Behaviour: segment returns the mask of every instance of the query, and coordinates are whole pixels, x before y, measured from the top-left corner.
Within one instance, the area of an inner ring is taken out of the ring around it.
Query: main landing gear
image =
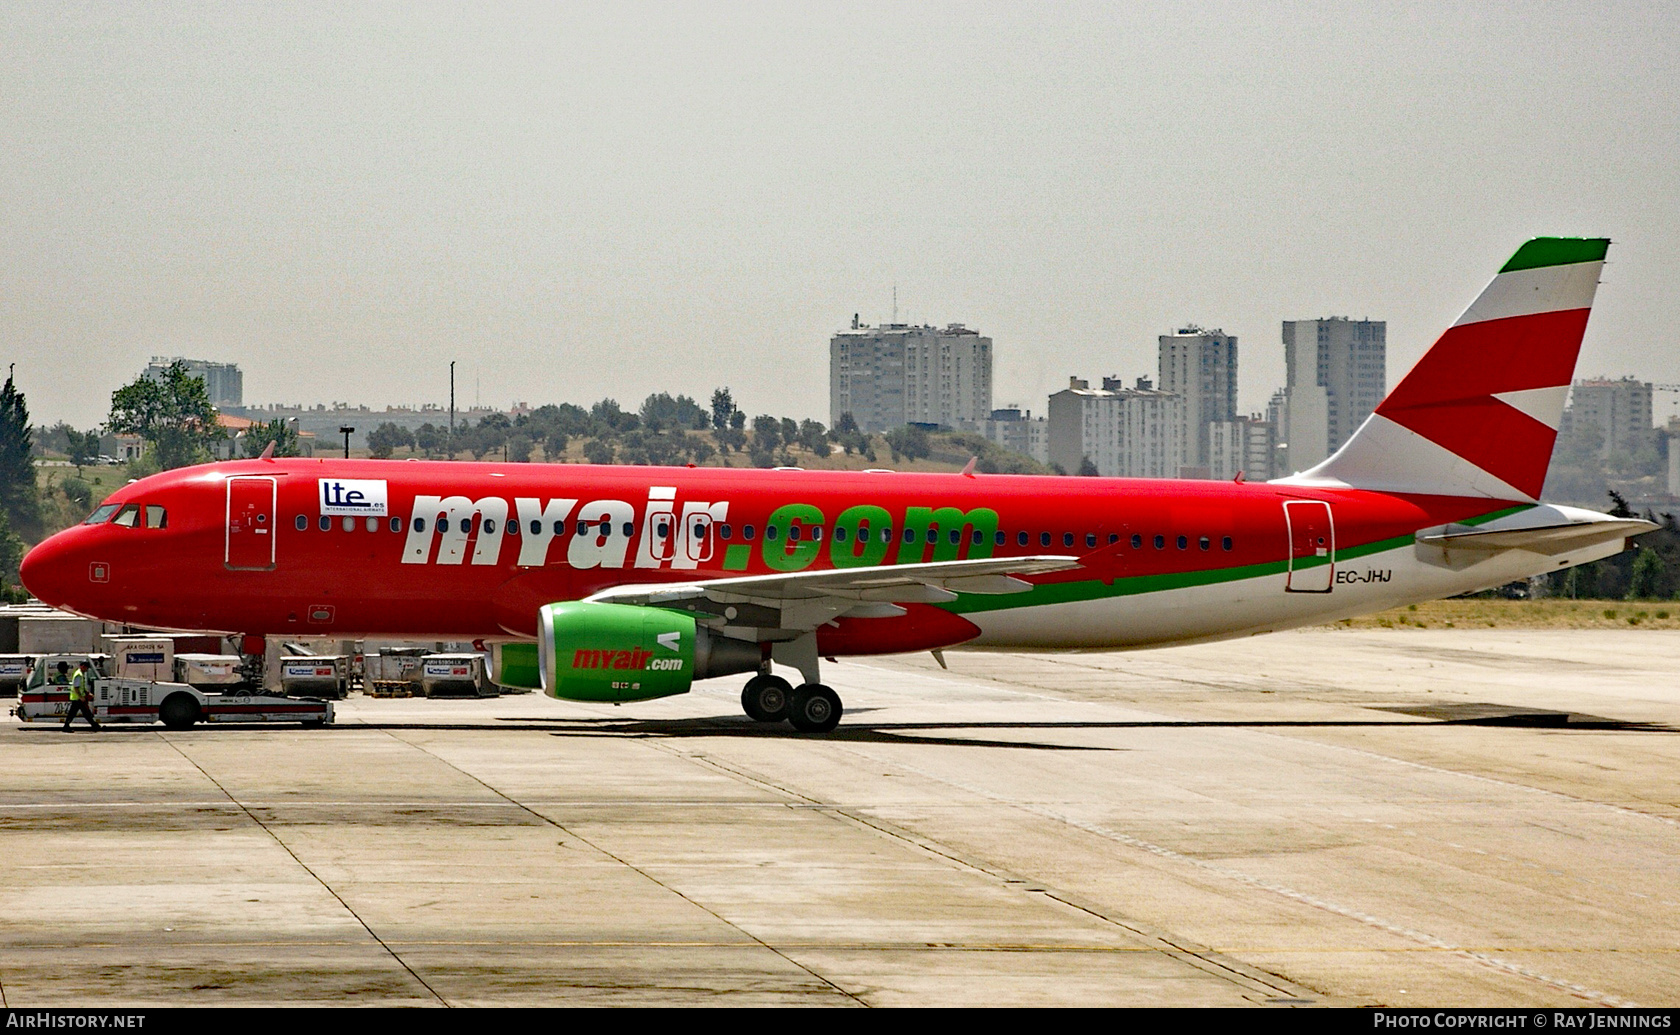
[[[804,733],[825,733],[837,727],[843,712],[841,700],[832,689],[819,683],[807,683],[795,688],[781,677],[764,672],[750,680],[742,692],[742,706],[747,715],[759,722],[775,722],[785,719],[797,730]]]

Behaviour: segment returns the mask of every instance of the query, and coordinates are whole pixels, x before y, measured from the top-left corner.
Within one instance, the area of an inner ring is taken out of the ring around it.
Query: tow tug
[[[334,721],[333,703],[317,699],[284,697],[246,686],[228,687],[224,692],[210,692],[187,683],[112,676],[110,654],[48,654],[37,658],[13,713],[22,722],[62,722],[69,711],[68,675],[86,660],[95,674],[91,682],[93,711],[99,722],[149,723],[161,722],[170,729],[187,729],[196,723],[265,722],[299,722],[307,726],[322,726]],[[58,682],[58,663],[67,664],[65,682]]]

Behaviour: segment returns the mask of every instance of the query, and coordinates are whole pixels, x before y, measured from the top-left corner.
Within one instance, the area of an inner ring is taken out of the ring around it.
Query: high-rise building
[[[1102,389],[1091,389],[1086,381],[1070,377],[1070,387],[1049,397],[1048,436],[1048,459],[1070,474],[1076,473],[1087,459],[1101,476],[1112,477],[1176,478],[1185,460],[1179,395],[1154,389],[1149,379],[1139,378],[1134,388],[1126,388],[1119,378],[1103,378]]]
[[[156,380],[175,362],[183,362],[189,375],[204,380],[209,400],[217,408],[242,408],[242,374],[236,364],[215,362],[177,357],[153,356],[143,376]]]
[[[886,324],[873,327],[860,325],[854,316],[852,328],[835,333],[830,342],[830,425],[849,412],[863,432],[884,432],[910,422],[975,430],[989,417],[992,407],[992,340],[955,322],[939,329],[929,325]]]
[[[1048,442],[1047,421],[1045,417],[1033,418],[1030,410],[1024,411],[1017,407],[992,410],[989,419],[984,422],[981,431],[988,440],[1004,448],[1029,457],[1040,463],[1048,463]]]
[[[1283,321],[1282,334],[1286,354],[1288,427],[1284,432],[1289,466],[1296,471],[1306,470],[1335,452],[1359,427],[1386,395],[1386,322],[1366,320],[1353,321],[1343,316],[1315,320]]]
[[[1613,380],[1602,378],[1577,380],[1573,383],[1560,430],[1562,434],[1579,434],[1589,431],[1599,439],[1599,458],[1608,459],[1613,452],[1634,452],[1653,441],[1652,395],[1654,385],[1629,377]]]
[[[1180,398],[1178,409],[1181,425],[1179,434],[1184,444],[1185,464],[1190,467],[1211,467],[1209,423],[1233,421],[1237,418],[1238,351],[1236,336],[1225,335],[1220,329],[1209,330],[1190,325],[1158,338],[1160,390],[1177,394]]]
[[[1276,425],[1259,414],[1228,421],[1211,422],[1208,426],[1210,455],[1208,465],[1210,477],[1219,480],[1231,480],[1241,473],[1246,481],[1267,481],[1274,475],[1273,465],[1276,448]]]

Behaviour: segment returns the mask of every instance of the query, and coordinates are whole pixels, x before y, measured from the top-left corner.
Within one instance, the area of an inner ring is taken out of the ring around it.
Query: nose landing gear
[[[742,693],[742,707],[748,716],[759,722],[776,722],[785,719],[798,731],[804,733],[826,733],[837,726],[843,713],[842,701],[832,689],[819,683],[806,683],[795,689],[783,678],[769,674],[759,674],[749,681]]]

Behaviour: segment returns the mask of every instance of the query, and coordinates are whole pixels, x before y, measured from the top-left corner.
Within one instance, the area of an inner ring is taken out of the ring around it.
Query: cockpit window
[[[167,527],[167,515],[164,507],[155,505],[147,505],[145,509],[146,513],[146,527],[154,529],[162,529]]]
[[[140,514],[138,505],[129,504],[123,506],[112,520],[112,524],[123,527],[136,528]]]
[[[99,507],[85,520],[84,524],[93,525],[100,524],[110,519],[111,515],[118,509],[119,505],[113,504],[104,504]]]

